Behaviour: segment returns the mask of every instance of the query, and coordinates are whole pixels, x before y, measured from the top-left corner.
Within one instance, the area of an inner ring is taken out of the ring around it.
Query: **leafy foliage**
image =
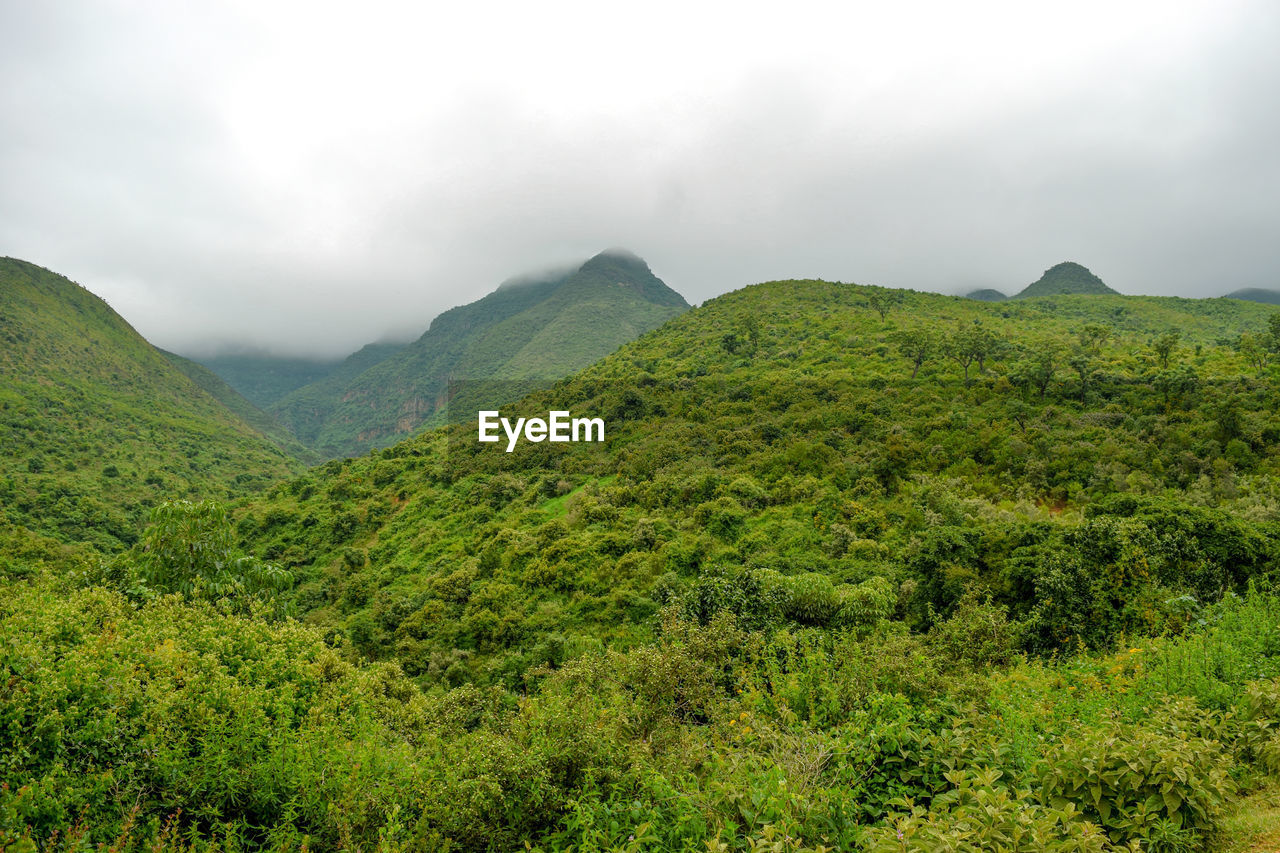
[[[217,601],[229,600],[239,603],[255,598],[268,600],[291,583],[290,575],[278,567],[234,552],[232,527],[224,507],[212,502],[180,502],[163,502],[152,511],[151,522],[138,545],[127,555],[117,560],[123,567],[113,566],[110,571],[123,570],[130,578],[128,591],[147,595],[179,593],[189,598],[205,598]]]

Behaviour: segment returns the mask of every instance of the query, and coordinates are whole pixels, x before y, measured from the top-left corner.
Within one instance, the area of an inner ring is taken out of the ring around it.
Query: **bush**
[[[188,597],[222,601],[246,608],[255,600],[267,602],[292,583],[292,575],[278,567],[251,557],[237,554],[233,546],[233,528],[224,507],[213,502],[166,501],[152,510],[151,523],[138,544],[105,573],[120,580],[131,595],[147,598],[166,593],[180,593]]]
[[[1042,800],[1056,809],[1072,804],[1105,829],[1114,843],[1125,844],[1138,840],[1150,852],[1193,850],[1199,838],[1215,829],[1222,806],[1233,789],[1224,767],[1230,762],[1219,744],[1184,732],[1161,732],[1153,725],[1124,725],[1115,723],[1083,731],[1060,742],[1048,755],[1038,774]]]
[[[1009,664],[1019,644],[1018,627],[1008,621],[1005,609],[988,601],[981,601],[970,594],[961,599],[956,609],[948,619],[934,625],[929,634],[931,642],[951,660],[977,667]]]
[[[998,784],[1000,771],[984,768],[975,770],[959,770],[947,773],[946,778],[955,787],[934,798],[928,810],[907,800],[908,813],[891,815],[884,824],[868,830],[863,838],[867,853],[951,853],[955,851],[1041,851],[1045,853],[1102,853],[1110,849],[1106,835],[1095,825],[1086,820],[1072,802],[1057,807],[1045,806],[1024,790],[1013,791]]]
[[[826,575],[811,572],[786,579],[787,599],[784,605],[784,612],[787,617],[801,623],[816,625],[829,624],[840,610],[841,602],[831,581]]]

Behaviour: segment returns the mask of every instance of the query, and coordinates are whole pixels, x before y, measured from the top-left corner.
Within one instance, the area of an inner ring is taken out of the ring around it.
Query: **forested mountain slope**
[[[1280,305],[1280,291],[1271,289],[1255,288],[1246,288],[1226,294],[1226,298],[1231,298],[1277,305]]]
[[[313,464],[321,461],[305,446],[276,420],[244,397],[219,376],[201,363],[162,349],[158,351],[198,387],[214,398],[236,416],[266,437],[292,457],[307,464]]]
[[[686,309],[687,302],[655,277],[644,262],[631,254],[615,250],[598,255],[571,272],[507,283],[479,301],[443,312],[418,340],[353,376],[348,371],[299,389],[269,408],[272,413],[325,457],[356,455],[410,436],[428,422],[442,420],[451,397],[450,383],[469,383],[491,380],[507,383],[494,403],[518,398],[522,393],[587,365]]]
[[[274,399],[267,406],[282,423],[286,424],[300,440],[311,446],[315,444],[322,428],[336,401],[340,401],[348,388],[366,372],[405,348],[404,344],[384,343],[367,345],[343,360],[321,377]],[[332,454],[318,454],[323,460]]]
[[[6,520],[70,541],[86,541],[111,551],[134,541],[149,507],[159,499],[180,496],[227,498],[242,495],[301,470],[302,466],[197,385],[135,331],[101,299],[63,277],[24,261],[0,258],[0,491],[0,510]]]

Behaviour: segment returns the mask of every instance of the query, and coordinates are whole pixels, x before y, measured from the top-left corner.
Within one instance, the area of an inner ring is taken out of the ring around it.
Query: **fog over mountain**
[[[1049,9],[1002,0],[959,5],[920,0],[888,10],[814,2],[757,11],[730,4],[647,3],[642,14],[583,2],[438,7],[376,2],[360,9],[324,4],[175,4],[76,1],[0,6],[0,116],[0,252],[63,272],[104,298],[157,346],[196,355],[227,345],[266,347],[283,354],[341,356],[373,340],[413,337],[444,309],[474,300],[505,277],[573,262],[614,244],[636,250],[662,279],[694,302],[761,279],[813,277],[958,293],[986,288],[1013,294],[1058,260],[1077,258],[1120,292],[1214,296],[1244,288],[1275,288],[1280,267],[1280,157],[1280,7],[1268,2],[1084,2]]]

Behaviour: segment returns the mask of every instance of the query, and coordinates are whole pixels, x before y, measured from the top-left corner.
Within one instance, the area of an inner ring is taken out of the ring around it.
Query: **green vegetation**
[[[1230,298],[1272,304],[1280,304],[1280,291],[1268,289],[1256,288],[1245,288],[1227,294],[1224,298]]]
[[[750,287],[690,312],[568,381],[525,400],[512,416],[561,407],[605,417],[608,447],[531,445],[507,455],[475,442],[471,422],[358,459],[328,464],[240,509],[237,528],[247,547],[297,573],[299,613],[316,624],[341,624],[364,654],[398,660],[415,678],[521,685],[525,672],[595,643],[643,638],[660,603],[678,599],[701,611],[781,579],[818,575],[831,580],[833,601],[873,577],[884,578],[899,594],[899,615],[920,631],[950,613],[967,588],[991,597],[1022,625],[1027,651],[1105,644],[1124,632],[1155,630],[1184,618],[1164,603],[1185,589],[1204,601],[1267,571],[1274,554],[1277,382],[1248,364],[1235,348],[1242,328],[1268,336],[1268,308],[1239,302],[1079,296],[1005,306],[913,293],[882,322],[860,287],[799,282]],[[785,623],[786,606],[760,602],[738,617]],[[1177,342],[1165,349],[1168,328],[1181,329]]]
[[[369,344],[354,353],[313,381],[274,396],[264,404],[279,421],[310,446],[317,441],[325,413],[340,400],[348,387],[364,373],[404,349],[402,344]],[[328,454],[315,454],[326,459]]]
[[[199,387],[96,296],[64,278],[27,262],[0,258],[0,447],[0,518],[69,542],[90,542],[109,552],[134,543],[150,508],[163,499],[177,497],[226,499],[248,493],[301,470],[302,466]]]
[[[503,409],[509,417],[562,409],[606,419],[606,444],[522,443],[512,454],[475,441],[475,421],[442,427],[357,459],[334,460],[234,503],[158,502],[135,546],[110,558],[9,525],[0,532],[0,849],[300,849],[616,851],[1187,851],[1225,849],[1274,825],[1241,826],[1236,804],[1274,789],[1280,759],[1280,311],[1254,302],[1079,294],[998,303],[814,281],[754,285],[685,312],[581,372]]]
[[[616,250],[597,255],[572,272],[507,283],[479,301],[443,312],[419,340],[393,353],[383,353],[371,364],[359,353],[325,379],[297,390],[271,405],[268,410],[325,458],[356,455],[391,444],[446,418],[448,405],[458,408],[492,407],[516,399],[606,355],[689,307],[681,297],[656,278],[638,257]],[[452,397],[450,382],[467,382],[469,391],[459,400]]]

